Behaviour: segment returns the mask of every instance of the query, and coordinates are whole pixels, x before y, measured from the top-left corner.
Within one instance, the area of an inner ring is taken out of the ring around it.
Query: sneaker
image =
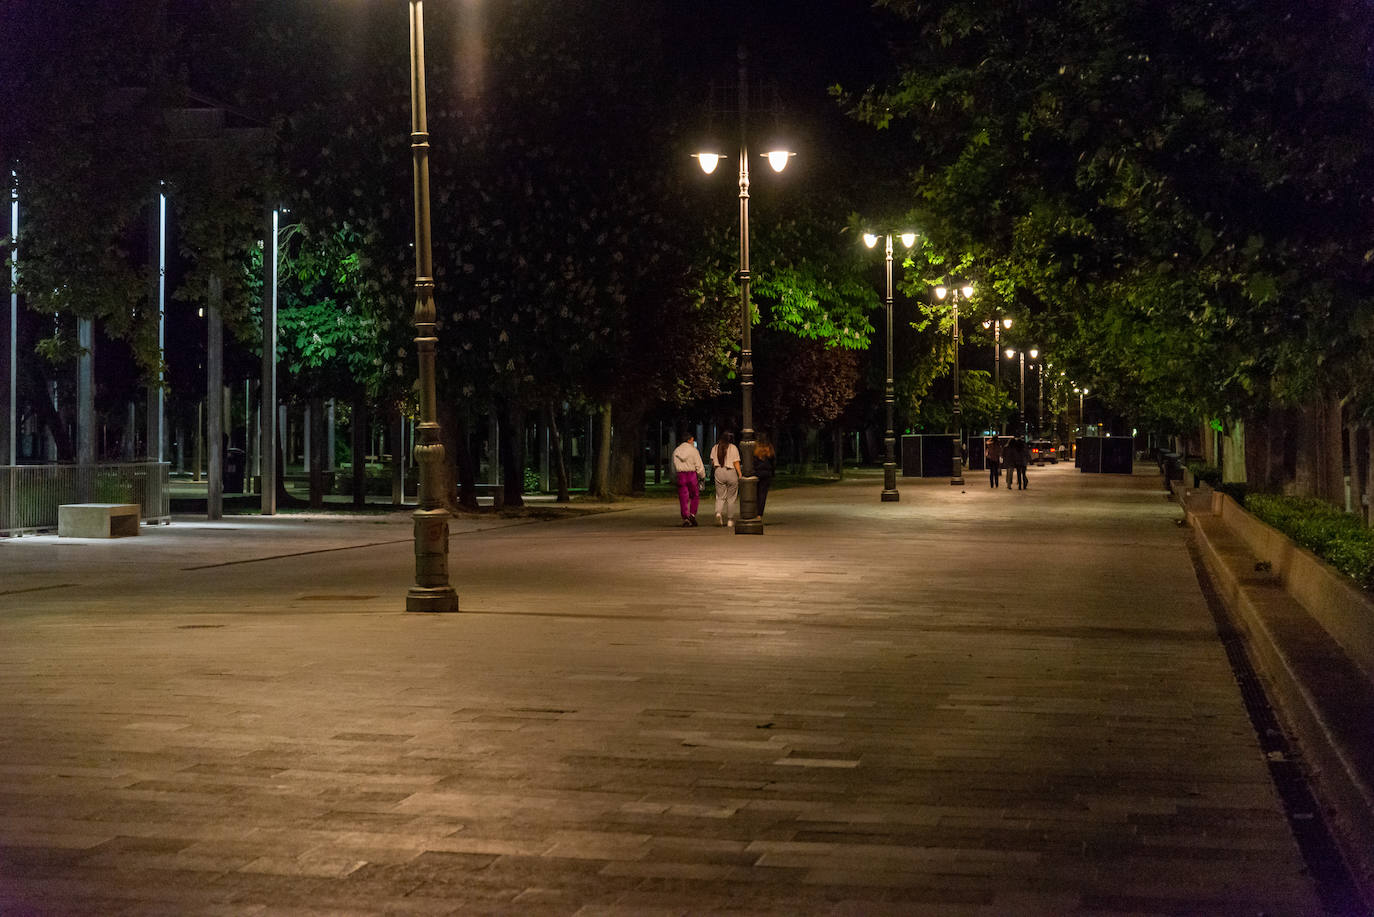
[[[718,527],[724,525],[721,514],[715,514],[715,523]]]
[[[694,515],[690,515],[686,521],[693,527],[697,527],[698,525],[697,517]]]
[[[684,519],[682,523],[682,527],[691,527],[693,524],[690,519]]]
[[[735,523],[733,519],[727,521],[727,523],[728,527],[733,528]]]

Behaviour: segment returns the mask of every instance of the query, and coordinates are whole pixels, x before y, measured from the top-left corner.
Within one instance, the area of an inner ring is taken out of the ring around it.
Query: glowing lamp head
[[[780,173],[785,169],[791,157],[796,154],[784,149],[773,149],[763,155],[768,161],[771,168],[776,172]]]
[[[694,153],[692,157],[697,159],[701,168],[705,174],[712,174],[723,157],[719,153],[705,152]]]
[[[974,293],[974,287],[971,285],[964,285],[961,290],[962,294],[965,299],[968,299],[972,297]]]
[[[864,233],[862,237],[864,244],[871,249],[877,244],[878,238],[875,234],[869,233]]]
[[[1002,321],[1003,327],[1009,329],[1013,323],[1013,319],[1009,318],[1004,318]]]
[[[905,232],[900,235],[901,241],[905,247],[909,248],[913,246],[917,238],[917,234],[912,232]]]
[[[1031,359],[1037,359],[1039,354],[1038,349],[1032,348],[1028,352]]]
[[[934,291],[937,299],[942,301],[946,298],[948,291],[946,287],[942,286],[937,286]]]
[[[1003,352],[1008,359],[1013,358],[1016,354],[1016,350],[1012,348],[1008,348]]]

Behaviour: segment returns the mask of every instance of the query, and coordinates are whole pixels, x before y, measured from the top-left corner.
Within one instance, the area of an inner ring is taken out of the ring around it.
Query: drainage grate
[[[1302,854],[1325,910],[1332,916],[1365,914],[1364,904],[1338,846],[1328,827],[1299,760],[1293,752],[1247,654],[1243,635],[1232,623],[1203,564],[1194,540],[1189,537],[1189,548],[1199,583],[1240,691],[1244,705],[1267,761],[1271,778],[1282,803],[1289,826]]]

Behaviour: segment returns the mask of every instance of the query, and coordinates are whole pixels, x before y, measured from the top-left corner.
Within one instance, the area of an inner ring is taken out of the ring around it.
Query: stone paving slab
[[[451,566],[463,613],[431,616],[400,612],[412,571],[409,517],[334,523],[286,518],[164,526],[134,541],[67,546],[39,538],[0,541],[0,914],[37,914],[1322,914],[1287,824],[1175,521],[1155,477],[1085,476],[1063,466],[1034,470],[1026,492],[903,479],[901,503],[879,503],[880,476],[776,493],[765,537],[680,527],[667,500],[560,522],[456,521]]]

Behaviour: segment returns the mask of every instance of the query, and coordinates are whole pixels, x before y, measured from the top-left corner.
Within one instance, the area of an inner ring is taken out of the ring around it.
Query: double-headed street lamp
[[[1080,408],[1078,421],[1079,435],[1081,437],[1086,435],[1086,428],[1084,420],[1084,397],[1088,392],[1087,387],[1079,387],[1075,386],[1073,391],[1079,395],[1079,408]]]
[[[961,414],[960,403],[959,348],[960,341],[958,315],[958,303],[961,294],[965,301],[971,300],[975,289],[970,283],[959,287],[947,288],[943,286],[936,286],[935,291],[937,299],[943,301],[948,295],[952,305],[952,325],[954,360],[953,365],[953,416],[952,423],[955,435],[952,464],[951,485],[961,486],[965,483],[963,479]]]
[[[893,233],[885,232],[886,292],[886,371],[885,388],[886,428],[884,440],[884,488],[881,495],[882,502],[895,502],[900,500],[896,478],[894,418],[893,339]],[[899,237],[905,247],[910,249],[918,237],[914,232],[902,232]],[[875,247],[879,237],[871,233],[864,233],[863,240],[868,249]]]
[[[414,450],[419,472],[419,503],[413,515],[416,577],[407,594],[406,611],[429,612],[458,612],[458,596],[448,581],[448,513],[439,490],[445,454],[437,418],[435,369],[436,319],[431,245],[428,153],[429,135],[427,128],[422,0],[410,0],[410,51],[412,116],[411,144],[413,153],[416,263],[414,321],[419,368],[419,440]]]
[[[1001,378],[1000,373],[1001,354],[1000,341],[1000,333],[1002,329],[1011,329],[1013,322],[1013,318],[1007,317],[999,319],[995,318],[982,321],[982,327],[986,330],[991,328],[994,337],[995,379],[997,389],[1000,391]]]
[[[763,523],[757,512],[757,478],[754,473],[755,432],[753,428],[753,373],[751,339],[752,313],[750,299],[749,236],[749,180],[747,130],[748,99],[747,56],[742,45],[739,50],[738,111],[740,119],[739,158],[739,211],[740,215],[739,278],[741,297],[742,346],[740,365],[742,401],[742,425],[740,446],[742,470],[739,486],[740,518],[734,526],[735,534],[764,534]],[[782,172],[794,154],[780,144],[773,144],[762,154],[775,172]],[[705,149],[692,155],[707,175],[712,174],[724,155],[717,150]]]
[[[1020,428],[1019,435],[1024,439],[1028,434],[1028,426],[1025,414],[1025,364],[1027,352],[1011,348],[1006,348],[1005,353],[1008,359],[1019,356],[1019,387],[1018,420]],[[1038,350],[1033,348],[1029,351],[1029,355],[1033,361],[1038,357]]]

